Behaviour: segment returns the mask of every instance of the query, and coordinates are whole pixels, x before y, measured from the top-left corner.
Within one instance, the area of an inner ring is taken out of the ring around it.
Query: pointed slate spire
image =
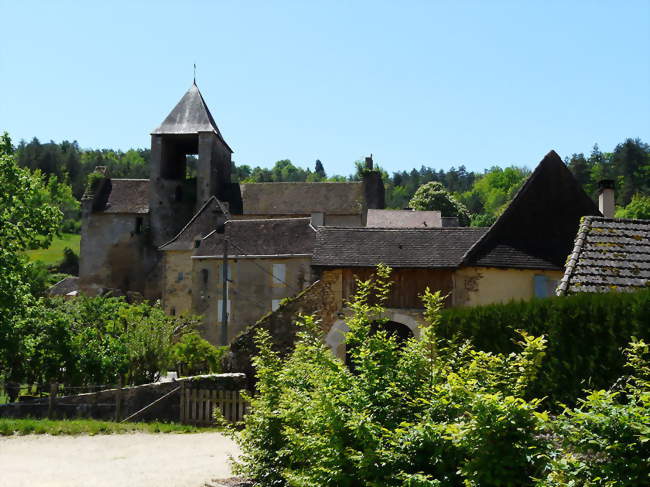
[[[172,135],[195,134],[199,132],[214,132],[226,146],[232,152],[223,138],[195,82],[189,89],[159,127],[154,130],[151,134],[162,135]]]

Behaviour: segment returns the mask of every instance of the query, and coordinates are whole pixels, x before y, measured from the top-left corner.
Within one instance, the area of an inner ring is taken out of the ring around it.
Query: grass
[[[69,234],[65,233],[59,238],[55,238],[48,249],[39,249],[24,251],[31,261],[39,260],[48,265],[58,264],[63,258],[63,251],[65,247],[70,247],[78,256],[80,249],[80,234]]]
[[[199,427],[174,423],[119,423],[86,419],[64,420],[32,419],[18,419],[0,418],[0,436],[24,435],[33,434],[66,435],[77,435],[120,434],[137,432],[152,433],[193,433],[222,431],[218,427]]]

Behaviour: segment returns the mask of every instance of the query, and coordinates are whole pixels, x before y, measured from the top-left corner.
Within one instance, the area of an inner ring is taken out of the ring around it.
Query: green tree
[[[30,293],[29,273],[30,267],[22,253],[26,249],[48,247],[60,224],[63,216],[61,211],[52,203],[46,181],[39,172],[32,174],[28,169],[19,167],[13,156],[13,149],[9,136],[5,133],[0,139],[0,329],[0,368],[8,379],[13,379],[14,372],[21,368],[19,356],[19,336],[16,329],[16,320],[25,314],[33,299]]]
[[[409,203],[410,207],[416,210],[435,210],[440,211],[443,217],[458,217],[460,226],[468,226],[470,222],[470,215],[465,206],[454,198],[449,192],[445,190],[441,183],[435,182],[430,182],[420,186]]]
[[[623,208],[618,208],[615,215],[616,218],[639,219],[650,219],[650,195],[635,194],[628,205]]]

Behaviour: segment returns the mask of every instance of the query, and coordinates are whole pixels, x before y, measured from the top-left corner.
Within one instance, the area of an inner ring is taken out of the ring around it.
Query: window
[[[272,282],[273,286],[285,286],[286,276],[286,264],[272,264]]]
[[[204,286],[207,286],[208,281],[209,277],[209,273],[208,269],[202,269],[201,271],[202,281]]]
[[[177,276],[177,282],[183,281],[184,279],[184,274],[183,272],[179,272]]]
[[[194,242],[194,248],[199,248],[201,243],[200,239],[196,239]]]
[[[220,324],[222,321],[223,303],[223,299],[218,299],[217,314],[217,320]],[[231,300],[227,300],[227,306],[226,311],[228,315],[228,317],[230,317],[231,309]]]
[[[143,223],[143,218],[141,217],[136,217],[135,229],[135,233],[138,234],[142,233]]]
[[[273,299],[272,302],[272,311],[275,311],[280,305],[281,299]]]
[[[545,275],[538,274],[534,276],[533,280],[534,290],[534,296],[538,298],[544,298],[554,296],[558,281],[550,278]]]

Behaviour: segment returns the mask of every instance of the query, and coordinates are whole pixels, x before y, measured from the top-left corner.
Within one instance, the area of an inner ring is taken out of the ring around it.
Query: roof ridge
[[[200,215],[205,209],[212,201],[214,198],[223,213],[223,208],[220,201],[213,194],[201,207],[192,217],[178,233],[171,239],[158,247],[159,250],[161,250],[166,246],[176,241],[180,236]]]

